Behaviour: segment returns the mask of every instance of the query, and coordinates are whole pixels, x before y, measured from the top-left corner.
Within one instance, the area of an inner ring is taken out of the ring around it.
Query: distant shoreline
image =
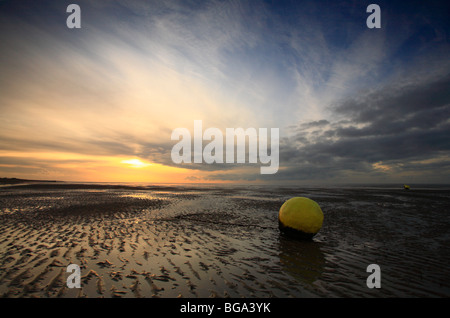
[[[23,188],[26,187],[41,187],[45,188],[55,186],[66,188],[120,188],[149,190],[155,188],[161,189],[162,188],[173,190],[181,188],[188,189],[192,188],[198,190],[205,186],[208,187],[214,186],[223,187],[242,187],[240,186],[271,187],[302,188],[331,189],[335,188],[340,189],[347,189],[351,188],[360,189],[399,189],[404,190],[403,183],[347,183],[314,184],[272,183],[204,183],[200,182],[184,183],[125,182],[104,182],[80,181],[46,180],[25,179],[17,178],[8,178],[4,177],[0,179],[0,184],[2,188],[11,186]],[[413,190],[437,189],[442,190],[450,190],[450,184],[426,183],[408,183]]]
[[[51,180],[33,180],[14,178],[0,178],[0,184],[16,184],[32,182],[61,182],[63,181]]]

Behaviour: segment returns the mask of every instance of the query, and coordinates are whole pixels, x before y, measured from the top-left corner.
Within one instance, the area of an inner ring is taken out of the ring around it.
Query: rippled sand
[[[85,184],[44,184],[18,185],[0,188],[0,295],[7,297],[450,297],[450,238],[450,190],[358,189],[354,188],[316,189],[261,187],[219,187],[215,186],[195,187],[136,186]],[[325,216],[323,228],[312,242],[295,241],[279,236],[277,214],[282,202],[294,196],[305,196],[319,202]],[[381,289],[369,289],[366,284],[368,265],[373,263],[381,266]],[[66,267],[73,263],[81,266],[81,289],[68,289]]]

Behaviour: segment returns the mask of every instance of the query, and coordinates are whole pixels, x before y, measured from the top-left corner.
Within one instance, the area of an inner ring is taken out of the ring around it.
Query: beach
[[[399,187],[306,187],[241,185],[141,185],[55,182],[49,183],[34,182],[1,186],[0,191],[0,295],[4,297],[61,297],[65,298],[82,297],[164,298],[245,297],[249,298],[286,297],[450,297],[450,210],[450,190],[446,188],[412,188],[408,192]],[[294,240],[281,236],[278,227],[278,210],[286,200],[296,196],[304,196],[316,201],[324,213],[323,227],[311,242]],[[81,288],[69,288],[65,282],[71,273],[66,272],[68,264],[78,264],[81,270]],[[381,288],[368,288],[366,281],[370,274],[366,270],[369,264],[379,264],[381,271]]]

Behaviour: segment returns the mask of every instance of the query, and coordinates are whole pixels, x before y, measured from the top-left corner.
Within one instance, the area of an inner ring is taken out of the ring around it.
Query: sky
[[[447,1],[171,1],[106,0],[102,1],[22,1],[0,0],[0,177],[73,181],[174,183],[195,182],[257,182],[282,184],[379,183],[449,183],[450,173],[450,7]],[[202,120],[203,128],[214,127],[225,133],[226,128],[279,128],[279,168],[277,174],[260,174],[260,164],[174,163],[170,153],[176,142],[170,138],[174,129],[181,127],[193,132],[194,120]],[[70,14],[65,11],[70,3],[77,3],[81,9],[81,28],[69,29],[65,23]],[[368,28],[366,7],[372,3],[378,4],[381,10],[381,28]]]

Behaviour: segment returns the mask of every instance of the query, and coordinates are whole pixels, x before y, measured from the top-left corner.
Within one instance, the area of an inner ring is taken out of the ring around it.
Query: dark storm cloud
[[[321,145],[332,153],[343,155],[348,152],[354,157],[363,157],[369,160],[386,160],[400,158],[427,157],[432,156],[437,152],[450,150],[449,133],[450,125],[448,121],[450,117],[450,75],[426,82],[404,87],[387,87],[358,98],[357,102],[353,100],[345,101],[335,107],[336,114],[343,114],[350,118],[351,125],[346,127],[338,127],[334,129],[334,134],[341,140],[336,144]],[[355,140],[359,143],[359,147],[352,147]],[[358,124],[364,124],[363,128],[358,128]]]
[[[315,127],[321,127],[326,125],[330,123],[328,122],[330,121],[322,119],[324,120],[320,120],[307,123],[303,123],[300,127],[300,129],[303,129]]]
[[[390,123],[405,122],[412,128],[424,128],[424,125],[434,125],[438,123],[440,115],[448,115],[448,105],[450,98],[450,74],[446,76],[423,83],[411,84],[401,87],[386,87],[382,89],[363,96],[358,96],[358,99],[353,99],[347,100],[337,105],[334,110],[338,113],[343,114],[352,118],[353,123],[370,123],[374,128],[371,133],[381,130],[385,122]],[[449,117],[443,117],[444,120]],[[425,118],[421,117],[425,114]]]
[[[333,104],[332,110],[337,118],[343,116],[348,119],[334,123],[319,121],[304,124],[300,127],[316,128],[318,122],[323,122],[321,131],[314,130],[310,134],[300,131],[292,137],[282,140],[280,147],[280,163],[288,168],[278,173],[277,178],[319,179],[333,177],[345,177],[349,171],[365,173],[368,175],[381,173],[372,165],[379,163],[388,168],[384,173],[396,173],[410,171],[428,171],[435,175],[448,174],[450,147],[450,74],[406,85],[392,85]],[[440,160],[435,158],[445,158]]]

